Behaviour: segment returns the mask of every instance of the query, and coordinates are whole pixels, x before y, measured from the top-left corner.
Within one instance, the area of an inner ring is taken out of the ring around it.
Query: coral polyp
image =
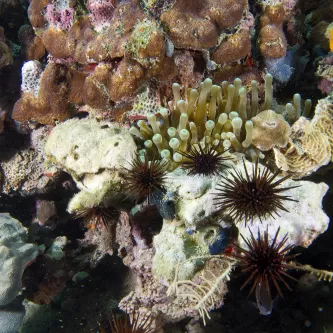
[[[224,161],[230,159],[221,155],[225,152],[221,152],[217,151],[216,147],[212,145],[205,145],[204,147],[203,148],[201,144],[197,145],[192,145],[188,152],[181,152],[181,155],[185,157],[181,165],[187,169],[188,169],[188,174],[191,175],[212,176],[221,174],[221,170]]]
[[[166,163],[162,160],[158,160],[154,158],[149,162],[147,155],[145,154],[142,161],[140,155],[137,155],[131,163],[130,161],[130,169],[125,168],[126,171],[124,177],[126,181],[125,189],[128,194],[135,197],[138,202],[146,198],[149,205],[152,201],[152,194],[154,190],[162,190],[164,186],[163,187],[166,174]]]
[[[128,316],[114,317],[116,316],[112,315],[109,324],[112,333],[151,333],[156,332],[154,325],[154,321],[152,316],[148,315],[144,317],[137,311],[134,311],[130,317]],[[104,328],[101,333],[105,333],[107,332]]]
[[[230,173],[231,179],[222,175],[223,181],[216,186],[218,191],[216,194],[215,203],[221,212],[227,212],[232,218],[236,222],[244,221],[246,223],[252,221],[257,217],[261,221],[268,216],[275,218],[279,210],[288,211],[283,205],[283,201],[297,201],[286,195],[280,195],[284,192],[298,186],[286,187],[282,188],[278,186],[291,176],[290,175],[277,179],[280,169],[273,173],[266,167],[260,170],[258,160],[252,166],[252,175],[250,176],[244,160],[243,163],[245,176],[239,171],[235,169]]]
[[[238,251],[235,257],[238,261],[242,272],[248,276],[248,277],[241,287],[241,290],[252,281],[253,281],[251,288],[248,294],[249,297],[256,288],[257,301],[258,301],[271,299],[270,284],[273,283],[276,290],[281,297],[283,297],[279,283],[281,283],[290,290],[291,289],[284,277],[296,280],[285,271],[289,268],[287,262],[295,257],[295,255],[288,255],[288,252],[294,247],[291,245],[286,245],[288,238],[287,234],[283,237],[281,241],[277,241],[280,229],[279,227],[272,242],[269,241],[268,230],[266,230],[262,236],[258,230],[258,238],[256,239],[250,230],[250,238],[246,239],[242,234],[241,236],[249,249],[246,249],[236,246]]]

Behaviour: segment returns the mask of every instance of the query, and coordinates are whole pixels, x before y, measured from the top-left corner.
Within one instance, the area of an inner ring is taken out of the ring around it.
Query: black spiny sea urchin
[[[163,189],[164,182],[166,174],[166,166],[165,161],[153,159],[150,163],[147,156],[148,155],[144,155],[144,160],[143,162],[138,154],[135,159],[130,163],[131,169],[125,169],[126,173],[124,177],[126,181],[126,192],[135,197],[138,201],[143,200],[145,197],[150,205],[152,198],[152,192],[156,189],[160,190]]]
[[[116,224],[118,220],[119,216],[119,211],[112,207],[107,207],[104,203],[100,203],[99,205],[91,207],[86,207],[79,209],[75,212],[75,218],[82,218],[88,226],[97,227],[103,227],[107,229],[107,230],[111,230]]]
[[[276,214],[279,217],[278,210],[288,211],[283,205],[283,200],[293,201],[297,201],[286,195],[281,195],[282,192],[299,186],[281,188],[278,186],[291,176],[289,175],[277,180],[276,179],[280,171],[280,169],[273,174],[266,166],[261,172],[257,161],[252,168],[252,175],[250,176],[243,159],[245,176],[239,171],[235,169],[231,173],[232,178],[222,176],[223,180],[217,187],[218,191],[214,200],[216,200],[215,204],[219,207],[221,211],[227,211],[235,222],[243,221],[246,223],[257,217],[262,221],[268,214],[274,218]]]
[[[228,157],[224,157],[221,155],[225,152],[218,152],[214,146],[208,144],[203,148],[200,144],[196,144],[191,146],[190,152],[179,152],[187,159],[181,164],[189,171],[188,174],[191,175],[200,175],[204,176],[219,175],[224,161],[229,159]]]
[[[272,242],[270,244],[268,237],[268,231],[266,230],[262,238],[258,229],[258,239],[255,239],[251,231],[250,232],[251,238],[247,239],[241,235],[248,248],[248,249],[239,248],[236,244],[237,252],[235,258],[239,261],[239,265],[241,268],[241,272],[248,275],[248,277],[241,287],[242,289],[253,280],[252,286],[249,292],[248,296],[251,295],[255,288],[259,288],[256,293],[256,295],[261,295],[266,294],[269,299],[270,295],[270,283],[273,283],[279,295],[283,297],[281,290],[278,283],[282,282],[290,291],[291,289],[283,277],[286,277],[295,280],[293,277],[286,273],[288,266],[287,262],[295,257],[295,255],[287,255],[288,253],[293,247],[292,245],[286,245],[288,238],[286,234],[279,243],[277,240],[280,229],[279,227]]]

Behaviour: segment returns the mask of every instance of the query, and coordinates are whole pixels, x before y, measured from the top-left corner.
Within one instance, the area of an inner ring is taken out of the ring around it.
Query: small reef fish
[[[330,38],[329,43],[330,47],[330,51],[333,52],[333,27],[330,32]]]
[[[261,315],[262,315],[266,316],[271,314],[273,306],[273,302],[269,288],[266,288],[260,283],[259,282],[256,288],[256,305]]]

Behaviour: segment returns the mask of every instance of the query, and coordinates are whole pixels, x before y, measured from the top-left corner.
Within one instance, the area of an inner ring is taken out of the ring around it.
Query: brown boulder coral
[[[249,29],[245,29],[238,31],[234,34],[227,37],[227,39],[223,40],[219,46],[212,53],[211,59],[217,63],[227,63],[235,61],[239,59],[243,58],[248,55],[251,49],[251,42],[249,36]]]
[[[82,102],[81,97],[80,90],[83,85],[85,77],[83,74],[68,68],[67,66],[60,64],[50,63],[46,68],[42,74],[40,80],[39,88],[35,89],[39,92],[30,91],[24,92],[20,100],[15,104],[12,116],[16,121],[23,122],[33,120],[43,124],[53,124],[57,121],[63,121],[72,116],[75,110],[72,103],[78,103]]]
[[[259,39],[259,48],[261,53],[264,57],[271,58],[280,58],[285,56],[287,48],[287,41],[283,31],[283,23],[285,20],[285,12],[283,7],[280,3],[275,5],[267,5],[261,18],[261,27]]]
[[[179,1],[170,9],[162,13],[160,17],[162,23],[166,28],[176,47],[183,48],[188,48],[200,50],[212,47],[216,45],[220,33],[222,29],[234,27],[233,26],[241,20],[244,11],[246,7],[246,1],[242,0],[236,2],[232,0],[216,1],[218,0],[198,1],[193,1],[188,0],[184,1]]]
[[[91,43],[91,47],[88,50],[89,59],[90,58],[96,61],[101,61],[105,59],[110,59],[124,57],[126,44],[133,30],[133,28],[138,22],[148,18],[143,12],[137,1],[133,0],[134,1],[124,1],[118,4],[114,10],[112,18],[106,31],[96,35],[95,40]]]

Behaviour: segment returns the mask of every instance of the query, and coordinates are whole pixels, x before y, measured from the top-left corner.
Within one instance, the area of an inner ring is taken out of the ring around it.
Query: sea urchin
[[[119,211],[112,207],[108,207],[103,203],[98,204],[100,205],[89,207],[85,207],[80,209],[75,212],[75,218],[83,218],[84,222],[89,226],[94,227],[102,227],[106,229],[111,231],[117,223],[119,216]]]
[[[219,175],[221,172],[221,168],[225,160],[229,159],[228,157],[224,157],[221,155],[225,152],[218,152],[214,146],[206,144],[204,148],[199,144],[193,144],[188,152],[180,152],[181,155],[185,157],[185,161],[181,164],[189,171],[188,174],[191,175],[197,175],[208,176]]]
[[[131,316],[125,315],[127,316],[116,317],[112,315],[109,324],[112,333],[152,333],[155,331],[154,328],[153,319],[151,315],[147,315],[143,318],[138,311],[134,311],[134,312]],[[101,333],[105,333],[107,332],[104,328]]]
[[[126,181],[126,191],[135,197],[138,201],[143,200],[145,197],[150,205],[152,199],[152,193],[155,189],[159,190],[163,189],[164,182],[166,173],[166,164],[164,161],[153,158],[150,163],[146,154],[144,156],[144,161],[142,161],[140,156],[136,154],[136,158],[130,163],[131,168],[126,170],[124,177]]]
[[[288,211],[283,205],[283,200],[293,201],[297,201],[286,195],[281,195],[282,192],[299,186],[286,187],[282,188],[278,187],[281,183],[291,177],[289,175],[277,180],[276,179],[280,171],[280,169],[273,174],[267,167],[260,171],[258,159],[252,168],[252,175],[250,176],[243,159],[245,176],[239,171],[235,169],[230,173],[232,178],[222,176],[223,180],[217,187],[218,192],[216,193],[215,202],[220,211],[227,211],[235,222],[243,221],[246,223],[258,217],[262,223],[262,219],[269,215],[275,218],[275,215],[279,216],[278,210]]]
[[[249,297],[256,287],[257,302],[259,297],[266,300],[271,299],[270,287],[270,283],[273,283],[279,295],[283,297],[281,290],[278,283],[282,282],[290,291],[291,289],[283,277],[287,277],[295,280],[293,277],[286,273],[288,266],[287,262],[295,257],[295,255],[287,255],[288,253],[293,247],[292,245],[286,245],[288,238],[286,234],[279,243],[277,240],[280,229],[279,227],[271,244],[269,241],[268,236],[268,230],[266,230],[262,238],[258,229],[258,239],[255,238],[250,230],[250,238],[247,239],[241,235],[248,248],[248,249],[239,248],[236,244],[237,252],[235,257],[238,261],[242,272],[249,275],[247,279],[240,288],[242,289],[253,280],[253,283],[248,295]]]

